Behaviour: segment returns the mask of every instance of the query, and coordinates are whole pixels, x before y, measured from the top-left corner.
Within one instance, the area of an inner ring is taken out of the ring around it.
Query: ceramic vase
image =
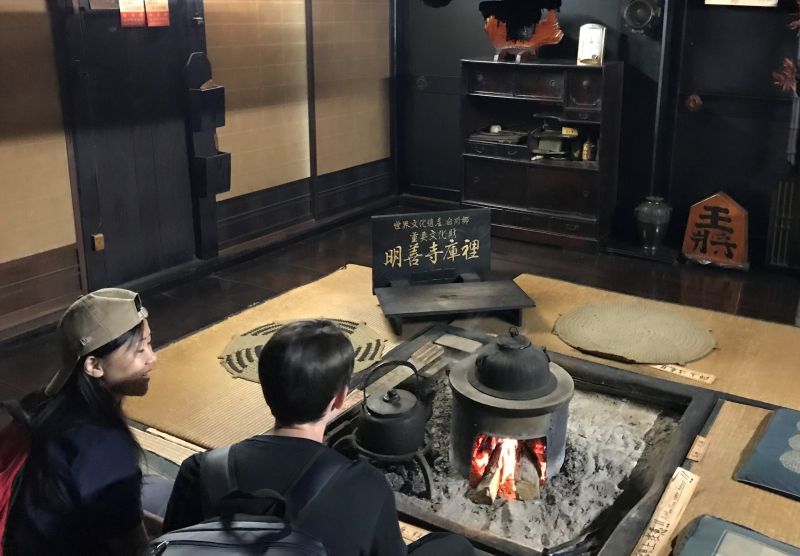
[[[640,238],[644,248],[649,251],[655,251],[661,244],[666,234],[672,211],[671,207],[665,203],[663,198],[655,196],[648,196],[643,202],[636,207],[635,212]]]

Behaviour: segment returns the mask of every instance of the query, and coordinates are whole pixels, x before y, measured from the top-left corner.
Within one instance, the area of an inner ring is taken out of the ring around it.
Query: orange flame
[[[515,479],[517,474],[518,454],[518,441],[513,439],[502,439],[500,442],[499,466],[500,480],[500,486],[498,490],[498,494],[505,498],[513,500],[517,498],[516,494]]]
[[[516,481],[519,471],[520,462],[522,457],[528,457],[532,459],[538,473],[540,486],[544,484],[546,477],[546,440],[542,438],[520,441],[508,438],[499,438],[479,433],[474,440],[471,453],[471,463],[469,475],[469,483],[472,488],[477,488],[487,473],[498,474],[499,484],[497,491],[498,495],[508,499],[516,499]]]

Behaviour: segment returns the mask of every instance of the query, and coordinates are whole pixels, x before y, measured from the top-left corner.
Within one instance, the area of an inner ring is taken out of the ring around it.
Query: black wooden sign
[[[466,209],[449,211],[372,216],[373,272],[373,289],[406,282],[411,284],[445,282],[454,282],[461,274],[476,274],[483,280],[487,278],[490,267],[490,211],[486,209]]]

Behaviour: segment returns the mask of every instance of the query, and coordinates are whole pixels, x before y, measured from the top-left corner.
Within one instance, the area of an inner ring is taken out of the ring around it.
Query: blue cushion
[[[800,500],[800,412],[783,408],[774,411],[767,428],[751,454],[747,458],[735,475],[736,480],[773,491],[795,499]]]
[[[697,519],[676,545],[675,556],[744,556],[748,555],[771,556],[800,556],[800,549],[781,542],[736,524],[708,515],[704,515]]]

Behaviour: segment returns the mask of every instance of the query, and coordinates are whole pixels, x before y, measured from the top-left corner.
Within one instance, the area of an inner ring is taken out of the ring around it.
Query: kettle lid
[[[415,395],[407,390],[399,389],[392,389],[382,394],[369,396],[366,400],[366,409],[372,414],[379,417],[388,417],[405,414],[414,409],[418,401]]]
[[[550,369],[550,358],[544,350],[533,345],[528,338],[521,334],[513,327],[507,335],[498,336],[495,343],[496,350],[476,360],[476,365],[469,375],[469,380],[476,389],[496,398],[525,400],[543,397],[554,391],[557,385],[556,379]]]

